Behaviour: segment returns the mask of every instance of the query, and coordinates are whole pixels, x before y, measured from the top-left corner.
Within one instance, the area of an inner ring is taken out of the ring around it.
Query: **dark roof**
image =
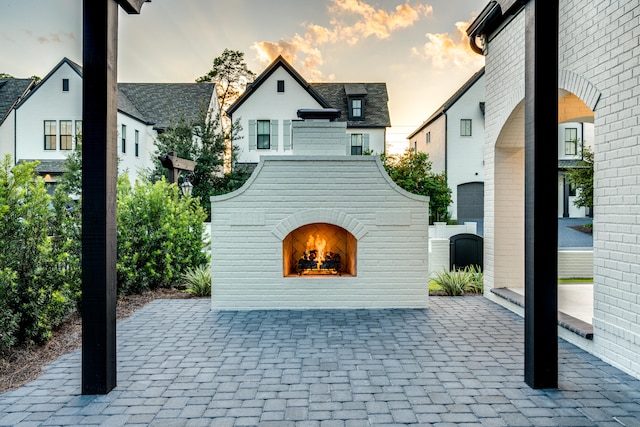
[[[201,113],[209,109],[212,99],[215,95],[215,83],[119,83],[118,109],[125,114],[153,125],[157,129],[163,129],[169,127],[173,122],[182,118],[189,120],[196,120]]]
[[[195,120],[201,112],[209,108],[212,99],[215,94],[215,83],[118,83],[118,107],[119,111],[147,124],[152,125],[157,129],[164,129],[182,117],[188,120]],[[79,76],[83,78],[83,70],[81,66],[65,57],[46,75],[38,85],[19,101],[18,106],[22,104],[54,73],[64,64],[68,64]]]
[[[339,109],[343,115],[336,121],[347,121],[349,127],[391,127],[388,106],[388,96],[386,83],[308,83],[282,56],[278,56],[247,88],[244,92],[228,110],[228,114],[232,115],[273,73],[277,69],[281,67],[291,75],[300,85],[304,89],[324,108],[332,108]],[[355,121],[348,121],[348,108],[347,95],[365,95],[365,120]]]
[[[0,79],[0,124],[2,124],[14,106],[25,96],[35,83],[35,80],[31,79],[23,79],[12,78],[8,79]]]
[[[49,173],[54,174],[61,174],[64,172],[64,168],[65,160],[59,159],[55,159],[51,160],[47,159],[36,159],[38,160],[30,159],[21,159],[18,163],[39,161],[39,165],[35,168],[36,173],[45,174]]]
[[[584,161],[580,159],[561,159],[559,160],[558,161],[558,168],[563,170],[577,168],[586,168],[590,166]]]
[[[348,127],[391,127],[388,105],[388,95],[385,83],[311,83],[312,87],[329,103],[331,107],[341,110],[342,115],[337,121],[346,121]],[[347,94],[364,96],[364,120],[352,121],[348,120],[348,115],[349,107]]]
[[[443,104],[426,120],[414,131],[406,138],[409,139],[414,136],[427,126],[434,122],[438,118],[446,113],[446,111],[454,105],[485,73],[485,68],[483,67],[477,72],[466,82]],[[480,102],[479,106],[484,116],[484,102]]]

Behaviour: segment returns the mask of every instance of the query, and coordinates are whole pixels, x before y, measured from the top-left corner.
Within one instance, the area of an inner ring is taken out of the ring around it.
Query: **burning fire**
[[[305,257],[310,256],[315,252],[315,259],[320,263],[325,262],[325,249],[328,243],[318,234],[314,239],[314,235],[309,235],[306,245]]]

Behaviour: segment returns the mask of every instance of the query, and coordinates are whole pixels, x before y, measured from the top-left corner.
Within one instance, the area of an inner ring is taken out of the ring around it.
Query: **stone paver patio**
[[[640,426],[640,381],[561,340],[559,346],[559,389],[533,390],[523,382],[523,318],[482,297],[430,297],[430,309],[338,310],[211,312],[209,299],[156,300],[118,324],[118,386],[106,396],[81,396],[80,391],[81,354],[79,350],[65,356],[49,366],[39,379],[0,396],[0,426],[72,425],[137,426],[252,426],[349,427],[372,426]]]

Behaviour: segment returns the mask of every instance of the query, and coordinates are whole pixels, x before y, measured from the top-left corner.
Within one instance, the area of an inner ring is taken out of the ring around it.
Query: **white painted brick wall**
[[[593,263],[594,275],[594,337],[592,351],[604,360],[640,378],[640,243],[640,125],[640,99],[638,95],[640,65],[637,60],[637,52],[640,45],[640,24],[637,0],[577,0],[560,0],[559,87],[577,96],[594,111],[595,138],[594,239]],[[503,143],[520,148],[519,135],[523,135],[523,126],[511,120],[524,114],[518,111],[524,95],[524,12],[517,16],[490,41],[486,60],[487,98],[486,102],[485,191],[485,287],[514,285],[509,281],[518,280],[504,271],[508,268],[521,272],[523,261],[511,266],[506,252],[518,246],[514,241],[521,239],[524,232],[516,230],[517,217],[509,231],[504,222],[524,205],[514,204],[512,212],[507,213],[511,200],[503,193],[508,185],[500,183],[519,167],[521,160],[505,161],[497,153]],[[515,169],[504,173],[500,170],[510,165]]]
[[[428,198],[409,194],[395,185],[387,175],[377,156],[341,157],[280,156],[263,158],[249,181],[237,192],[212,198],[212,308],[221,310],[335,308],[427,307],[428,296]],[[282,238],[298,227],[312,222],[326,222],[341,226],[359,238],[357,254],[357,277],[322,276],[283,277],[283,259]]]

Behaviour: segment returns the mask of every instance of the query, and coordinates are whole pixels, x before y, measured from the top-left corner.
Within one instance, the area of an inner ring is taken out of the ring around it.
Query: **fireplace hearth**
[[[287,235],[283,241],[283,275],[287,277],[316,275],[321,276],[326,275],[349,276],[356,276],[357,239],[345,229],[337,225],[325,223],[312,223],[297,228]]]

